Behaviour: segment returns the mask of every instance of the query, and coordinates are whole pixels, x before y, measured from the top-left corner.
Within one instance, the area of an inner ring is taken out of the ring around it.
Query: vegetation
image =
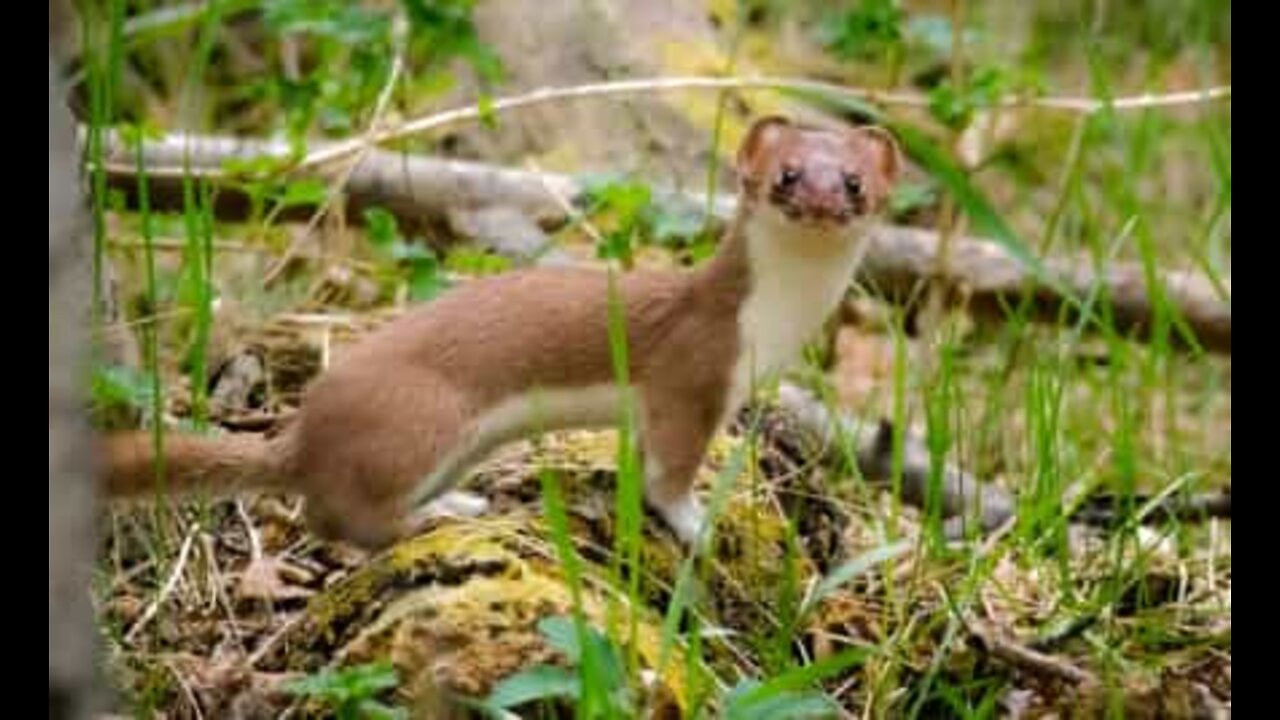
[[[534,3],[545,15],[522,19],[525,2],[220,0],[199,4],[85,0],[75,102],[84,125],[94,221],[96,352],[92,402],[99,426],[148,426],[161,446],[168,431],[260,430],[287,416],[308,379],[366,330],[473,277],[532,261],[460,233],[458,216],[356,202],[351,157],[311,168],[312,152],[456,107],[475,108],[477,119],[381,143],[400,157],[458,157],[518,168],[560,171],[581,182],[582,196],[549,200],[568,220],[535,224],[557,252],[626,272],[637,266],[695,264],[714,251],[713,194],[731,189],[732,145],[753,117],[782,108],[887,125],[900,137],[912,168],[894,197],[893,222],[937,231],[945,255],[963,236],[983,237],[1052,283],[1047,260],[1073,257],[1097,272],[1091,288],[1050,323],[1034,314],[1034,293],[1004,298],[997,320],[969,312],[962,289],[926,281],[904,302],[866,286],[836,331],[830,363],[815,361],[795,374],[834,406],[925,430],[937,491],[947,459],[1016,496],[1016,521],[991,536],[947,544],[936,507],[914,508],[849,467],[825,468],[789,452],[757,405],[717,441],[701,481],[718,521],[705,554],[683,554],[641,509],[641,466],[628,415],[620,432],[563,433],[505,449],[470,480],[501,508],[493,518],[451,521],[374,559],[317,540],[305,530],[296,499],[272,494],[111,511],[95,589],[111,673],[127,711],[187,717],[296,711],[342,717],[396,717],[451,705],[483,716],[688,717],[992,717],[1056,711],[1093,716],[1191,716],[1231,707],[1231,525],[1215,517],[1154,520],[1159,503],[1230,488],[1230,357],[1200,343],[1161,272],[1183,269],[1208,282],[1230,310],[1230,91],[1144,106],[1106,100],[1230,85],[1230,3],[1211,0],[1022,3],[1011,0],[797,2],[611,3],[624,32],[571,3]],[[501,109],[501,100],[543,85],[696,74],[784,75],[879,92],[861,99],[807,87],[633,92]],[[176,132],[281,139],[285,153],[162,171],[147,155],[148,144]],[[1142,335],[1126,332],[1104,273],[1121,262],[1139,266],[1153,311]],[[1071,512],[1104,498],[1115,516],[1101,529],[1071,522]],[[684,188],[707,204],[693,209],[670,199],[670,187]],[[614,334],[615,366],[625,371],[626,338]]]

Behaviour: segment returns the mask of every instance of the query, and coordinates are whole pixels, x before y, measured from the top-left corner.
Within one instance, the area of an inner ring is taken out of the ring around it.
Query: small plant
[[[899,50],[903,42],[903,11],[896,0],[865,0],[826,23],[823,33],[828,50],[842,60],[871,60]]]
[[[894,188],[890,196],[889,212],[895,218],[902,218],[915,212],[935,205],[938,201],[938,189],[935,183],[929,182],[904,182]]]
[[[393,60],[401,50],[393,12],[335,0],[270,0],[264,4],[264,17],[267,27],[282,37],[289,36],[305,42],[308,61],[296,76],[282,75],[268,77],[253,92],[278,103],[284,112],[284,123],[290,138],[302,139],[315,121],[329,133],[347,133],[356,129],[360,115],[371,107],[391,75]],[[480,41],[472,16],[473,0],[401,0],[397,9],[407,21],[407,37],[402,49],[413,76],[427,90],[445,90],[454,82],[449,63],[457,59],[467,60],[484,86],[501,81],[504,66],[492,49]],[[346,72],[333,72],[340,65]]]
[[[931,112],[938,121],[950,128],[957,130],[962,129],[970,123],[974,114],[979,110],[990,107],[998,103],[1008,84],[1005,73],[1001,69],[991,66],[985,66],[977,69],[962,89],[958,89],[950,80],[944,80],[929,92],[929,107]]]
[[[450,251],[445,258],[445,267],[450,271],[467,275],[480,276],[499,274],[508,270],[512,267],[512,261],[508,258],[482,250],[473,248],[461,247]]]
[[[696,250],[702,242],[703,221],[696,213],[686,209],[668,209],[654,202],[651,188],[642,182],[607,175],[588,178],[584,181],[590,214],[603,216],[605,229],[596,253],[600,259],[616,259],[626,268],[633,267],[635,250],[639,245],[653,243],[672,249],[691,246]]]
[[[799,719],[836,717],[839,713],[836,703],[822,691],[811,688],[820,680],[837,675],[862,662],[868,652],[861,649],[851,649],[828,658],[793,668],[762,681],[749,678],[741,680],[724,695],[722,716],[730,720],[762,720],[779,717]]]
[[[152,380],[148,373],[139,371],[127,366],[102,364],[94,367],[91,378],[90,395],[92,411],[96,424],[102,427],[132,426],[138,417],[150,420],[149,416],[152,405]]]
[[[311,177],[287,182],[280,180],[290,163],[297,159],[295,151],[290,156],[282,157],[267,155],[228,159],[221,164],[221,169],[227,176],[227,185],[245,194],[249,203],[249,222],[254,225],[259,224],[265,225],[277,214],[289,208],[323,204],[327,190],[323,182]]]
[[[420,302],[431,300],[452,286],[434,253],[419,242],[409,243],[402,237],[394,216],[383,208],[369,208],[363,213],[369,238],[379,256],[396,264],[395,276],[397,281],[407,283],[411,300]]]
[[[374,698],[380,694],[397,686],[400,680],[394,668],[388,661],[331,670],[327,670],[289,683],[285,689],[296,695],[316,698],[333,711],[338,720],[406,720],[409,716],[405,709],[387,706]]]
[[[606,707],[602,709],[608,717],[630,717],[635,715],[635,705],[629,685],[623,655],[617,645],[593,627],[585,626],[585,643],[581,643],[573,618],[557,616],[541,619],[537,628],[549,644],[565,656],[572,668],[543,664],[530,667],[507,678],[494,688],[482,705],[494,711],[501,711],[538,701],[567,700],[580,705],[583,687],[581,673],[584,663],[590,663],[596,671],[597,691],[606,700]]]

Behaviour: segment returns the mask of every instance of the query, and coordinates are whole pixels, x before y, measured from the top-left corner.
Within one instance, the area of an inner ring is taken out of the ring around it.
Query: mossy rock
[[[313,672],[328,665],[345,666],[389,660],[400,674],[400,702],[415,703],[449,694],[483,698],[503,679],[528,666],[563,661],[537,630],[541,619],[571,614],[574,602],[540,506],[538,472],[511,471],[513,461],[552,470],[559,477],[583,571],[582,605],[596,628],[607,628],[626,608],[625,589],[610,589],[610,553],[614,541],[613,432],[581,432],[550,435],[537,451],[520,446],[496,459],[502,472],[482,471],[473,480],[493,500],[495,511],[483,518],[439,521],[433,528],[380,554],[314,597],[272,660],[280,670]],[[785,570],[785,522],[770,506],[752,501],[743,480],[719,521],[714,551],[702,564],[697,602],[702,622],[748,633],[765,628]],[[647,515],[644,530],[639,607],[635,608],[635,654],[644,669],[658,671],[662,620],[686,552],[653,515]],[[682,706],[687,702],[687,660],[678,644],[653,686]],[[725,672],[733,662],[732,655],[712,641],[702,650],[710,672]],[[704,482],[716,473],[715,465],[738,440],[720,437],[701,478]],[[795,571],[800,582],[812,572],[802,557]]]

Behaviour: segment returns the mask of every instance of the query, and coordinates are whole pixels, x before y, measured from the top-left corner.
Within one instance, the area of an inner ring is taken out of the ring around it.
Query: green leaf
[[[355,126],[349,109],[327,105],[319,109],[318,118],[320,128],[327,133],[336,135],[352,132]]]
[[[576,665],[581,660],[581,650],[578,640],[576,628],[572,618],[565,616],[552,616],[541,619],[537,625],[539,631],[551,646],[566,656],[569,662]]]
[[[486,704],[500,708],[509,708],[533,701],[560,698],[577,699],[581,690],[580,680],[577,674],[562,667],[547,665],[538,665],[521,671],[505,679],[494,688],[486,700]]]
[[[913,42],[928,49],[934,57],[939,59],[949,57],[951,53],[953,30],[950,18],[945,15],[929,13],[914,16],[905,23],[904,29],[906,37]],[[974,33],[966,30],[964,43],[967,47],[974,39]]]
[[[449,252],[445,259],[445,267],[455,272],[479,276],[497,274],[509,270],[513,265],[512,259],[481,249],[464,247],[459,247]]]
[[[992,107],[999,99],[1007,84],[1004,71],[994,66],[983,66],[975,71],[962,91],[956,89],[950,79],[945,79],[930,91],[930,110],[939,121],[956,131],[969,125],[975,112],[980,109]]]
[[[629,230],[616,230],[605,234],[597,248],[597,257],[604,259],[612,259],[621,261],[629,264],[633,256],[633,249],[631,239],[633,233]]]
[[[620,183],[607,186],[602,193],[602,200],[609,208],[623,217],[629,219],[638,218],[651,202],[651,192],[649,186],[639,183]]]
[[[420,244],[405,242],[398,240],[393,241],[389,248],[389,253],[390,257],[398,261],[415,261],[434,258],[434,255]]]
[[[381,692],[395,687],[399,681],[395,668],[390,662],[383,662],[360,665],[337,669],[328,669],[286,684],[285,689],[294,694],[316,696],[343,704],[348,702],[369,699]]]
[[[431,300],[450,288],[451,284],[445,275],[440,271],[438,263],[433,255],[413,260],[410,266],[409,280],[410,298],[420,302]]]
[[[690,208],[682,210],[655,209],[651,214],[651,222],[653,238],[656,242],[669,246],[678,245],[697,237],[703,228],[704,222],[699,212]]]
[[[498,127],[497,117],[494,109],[492,96],[487,93],[480,93],[478,100],[478,111],[480,115],[480,120],[483,126],[490,130],[496,130]]]
[[[798,720],[808,718],[829,718],[838,716],[838,708],[832,700],[819,693],[801,693],[785,692],[775,696],[748,703],[733,699],[726,703],[726,720],[770,720],[774,718],[785,718]]]
[[[936,202],[936,187],[931,183],[917,183],[903,182],[896,186],[891,193],[890,202],[890,213],[895,216],[903,215],[919,208],[928,206]]]
[[[408,720],[410,716],[407,710],[403,708],[389,707],[381,703],[371,700],[362,701],[358,706],[359,711],[359,717],[371,720]]]
[[[319,205],[323,203],[327,195],[327,187],[322,181],[312,178],[308,178],[288,183],[283,194],[277,201],[281,208],[315,205]]]
[[[152,381],[149,373],[143,373],[127,366],[108,365],[95,368],[92,376],[91,387],[91,398],[96,406],[107,407],[124,405],[135,409],[148,407],[152,396]]]
[[[837,709],[836,705],[821,692],[807,688],[825,678],[833,676],[862,661],[868,653],[866,649],[855,648],[822,660],[793,668],[764,682],[746,680],[734,687],[726,696],[726,716],[738,720],[779,717],[798,718],[835,716]]]
[[[462,43],[461,52],[468,60],[484,84],[490,85],[502,82],[506,72],[505,67],[499,55],[488,45],[480,41],[473,28],[472,36]]]
[[[282,171],[290,160],[267,154],[248,157],[234,157],[228,158],[221,163],[222,172],[242,180],[260,180],[265,179]]]
[[[902,24],[903,13],[896,0],[865,0],[855,7],[826,22],[821,31],[822,38],[828,50],[841,59],[848,60],[871,58],[900,43],[902,38]]]
[[[330,39],[352,46],[371,42],[388,34],[390,29],[390,19],[388,15],[363,8],[358,5],[338,0],[266,0],[263,5],[263,16],[267,26],[277,32],[307,34]]]
[[[862,575],[875,566],[903,555],[912,549],[911,543],[905,540],[890,544],[880,546],[857,557],[839,566],[819,582],[806,602],[804,611],[815,606],[836,589]]]
[[[585,655],[598,664],[606,686],[619,689],[625,688],[627,677],[621,654],[617,645],[604,635],[592,627],[588,627],[587,638],[587,649]]]
[[[377,207],[366,208],[363,214],[367,233],[371,242],[379,248],[390,251],[394,243],[401,240],[395,217],[387,210]]]
[[[466,59],[479,76],[482,84],[493,84],[501,81],[505,72],[502,62],[490,46],[481,41],[472,17],[474,3],[470,0],[449,0],[430,2],[423,0],[401,0],[409,18],[414,46],[428,53],[431,64],[441,67],[457,56]]]

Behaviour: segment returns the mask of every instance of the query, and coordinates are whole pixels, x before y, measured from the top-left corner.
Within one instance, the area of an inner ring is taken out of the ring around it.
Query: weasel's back
[[[608,274],[600,270],[581,268],[542,268],[509,272],[470,281],[452,289],[384,327],[347,351],[340,364],[362,365],[364,358],[378,357],[378,364],[391,357],[413,368],[425,370],[448,382],[468,385],[483,384],[485,393],[498,397],[529,386],[566,387],[606,382],[614,378],[608,332],[609,312]],[[643,373],[643,364],[635,360],[646,354],[636,345],[656,342],[678,314],[673,311],[685,289],[684,276],[677,272],[636,271],[615,276],[627,324],[633,375]]]

